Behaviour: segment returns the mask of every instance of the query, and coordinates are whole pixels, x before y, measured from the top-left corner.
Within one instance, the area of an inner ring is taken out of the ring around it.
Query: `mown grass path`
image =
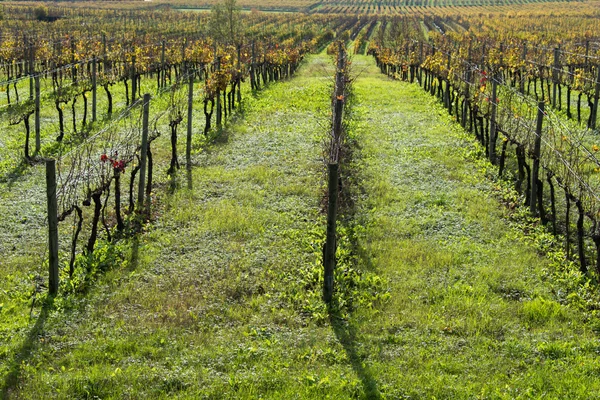
[[[353,156],[354,181],[359,185],[355,222],[365,227],[356,245],[364,255],[362,263],[388,281],[392,300],[375,317],[370,310],[355,316],[369,347],[367,361],[381,390],[390,398],[592,398],[600,395],[600,379],[597,375],[598,336],[590,330],[595,323],[578,311],[560,304],[544,278],[549,263],[508,219],[506,210],[496,200],[492,182],[486,179],[475,142],[459,128],[439,105],[416,85],[392,82],[378,72],[371,59],[356,56],[353,68],[359,76],[355,83],[351,136],[358,149]]]
[[[339,248],[345,260],[354,260],[356,292],[369,287],[369,278],[388,293],[388,301],[370,303],[348,287],[338,299],[358,306],[331,313],[320,303],[320,256],[325,227],[321,208],[324,185],[322,146],[328,126],[333,70],[328,56],[311,56],[293,80],[272,85],[247,104],[243,117],[226,129],[220,141],[195,158],[196,166],[189,178],[182,171],[168,195],[162,197],[158,217],[143,235],[120,247],[127,261],[104,274],[85,295],[56,300],[54,310],[43,316],[39,334],[29,335],[20,352],[24,360],[5,394],[22,399],[55,398],[149,399],[164,398],[209,399],[484,398],[587,398],[599,396],[599,341],[581,312],[559,303],[543,278],[548,263],[509,222],[476,158],[476,145],[450,122],[444,111],[416,86],[393,82],[378,73],[371,58],[355,56],[353,68],[356,78],[348,129],[351,163],[343,167],[345,204],[340,229],[345,232]]]
[[[322,143],[327,131],[334,64],[325,55],[311,57],[294,80],[270,86],[246,104],[244,115],[227,129],[214,145],[196,158],[192,177],[180,172],[172,194],[162,198],[159,215],[144,235],[121,248],[128,259],[123,266],[112,269],[83,297],[65,302],[65,309],[45,317],[41,336],[30,337],[23,345],[24,363],[21,368],[19,383],[6,392],[17,398],[170,398],[180,396],[190,398],[252,398],[261,393],[280,392],[283,399],[306,388],[307,393],[319,393],[311,367],[299,373],[295,361],[311,357],[315,334],[310,327],[310,304],[319,304],[320,290],[312,276],[317,268],[321,241]],[[302,282],[314,280],[313,290],[306,294]]]

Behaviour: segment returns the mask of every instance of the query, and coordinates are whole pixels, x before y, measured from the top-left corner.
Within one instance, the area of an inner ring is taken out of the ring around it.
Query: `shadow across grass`
[[[15,166],[12,170],[1,176],[0,177],[0,183],[6,184],[10,188],[22,177],[23,177],[29,169],[29,167],[35,163],[31,160],[27,160],[23,158],[19,164]]]
[[[132,239],[131,253],[130,258],[130,269],[133,271],[137,270],[139,263],[139,249],[140,245],[139,242],[139,238],[136,234]]]
[[[186,168],[186,173],[187,189],[189,190],[193,190],[193,184],[192,173],[192,169],[193,168],[190,167]]]
[[[357,343],[357,327],[352,323],[345,320],[340,314],[338,306],[334,300],[328,307],[329,320],[337,339],[342,345],[350,362],[353,369],[361,381],[366,399],[380,399],[382,398],[378,388],[377,383],[369,367],[363,359],[367,358],[359,353]]]
[[[167,193],[172,196],[177,190],[179,188],[178,171],[177,169],[173,170],[175,171],[169,172],[169,180]]]
[[[49,296],[44,303],[37,320],[35,324],[30,331],[21,346],[16,353],[9,365],[9,370],[5,378],[0,389],[0,399],[7,399],[16,392],[21,372],[21,364],[29,359],[39,340],[39,337],[43,330],[47,319],[54,306],[54,297]]]
[[[374,272],[375,267],[370,256],[361,244],[355,230],[358,218],[360,218],[357,201],[366,190],[363,185],[363,172],[357,167],[356,158],[360,158],[361,145],[349,133],[349,126],[347,122],[343,126],[344,138],[339,157],[340,171],[339,182],[338,225],[346,228],[347,241],[351,255],[351,266],[362,272]],[[338,293],[327,307],[330,324],[338,340],[344,349],[353,369],[362,383],[365,399],[382,399],[377,382],[366,361],[366,355],[359,353],[359,328],[349,315],[354,307],[353,302],[353,297],[347,287],[342,287],[349,283],[338,282]],[[344,113],[352,116],[352,91],[348,90]],[[344,315],[340,305],[338,296],[344,296],[348,314]]]

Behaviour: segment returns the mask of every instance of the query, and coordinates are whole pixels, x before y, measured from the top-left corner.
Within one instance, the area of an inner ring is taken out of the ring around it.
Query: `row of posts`
[[[58,216],[57,195],[56,172],[56,160],[52,159],[48,159],[45,163],[46,171],[47,203],[48,222],[49,260],[49,291],[50,295],[57,295],[59,284],[59,258],[58,253],[59,249],[58,240]],[[140,166],[140,174],[138,190],[137,209],[142,211],[146,199],[146,206],[150,206],[147,197],[145,200],[145,184],[148,144],[148,130],[150,98],[150,94],[145,94],[143,100],[143,111]]]
[[[537,104],[537,110],[536,127],[533,154],[532,153],[533,163],[531,182],[531,190],[529,194],[529,203],[530,211],[533,216],[537,216],[538,194],[538,181],[540,166],[543,121],[545,113],[545,102],[540,100]],[[497,112],[498,83],[501,79],[501,74],[497,71],[494,75],[492,81],[492,97],[490,115],[490,141],[488,151],[488,157],[493,164],[497,163],[496,145],[498,137]],[[600,65],[597,68],[597,78],[595,83],[594,106],[590,125],[591,129],[595,129],[599,106],[600,90]],[[559,57],[560,49],[555,47],[554,54],[553,77],[554,85],[552,99],[552,106],[556,107],[557,98],[558,72],[560,68]],[[467,69],[466,79],[468,83],[471,79],[471,71]],[[466,119],[466,107],[463,111],[463,126]],[[586,47],[586,65],[589,49],[589,41]],[[527,48],[525,44],[523,54],[524,59],[527,52]],[[469,47],[468,59],[471,59],[471,48]],[[448,55],[448,69],[450,66],[450,55]],[[423,54],[422,41],[421,43],[421,59]],[[445,98],[445,103],[449,103],[449,99]],[[468,85],[467,87],[467,99],[468,97]]]
[[[56,162],[53,158],[46,161],[46,173],[49,239],[49,291],[52,296],[57,293],[59,284],[58,271],[58,221],[56,171]],[[145,192],[148,143],[150,94],[145,94],[143,98],[143,109],[140,165],[140,175],[138,187],[137,209],[140,210],[150,205],[148,199],[144,197]],[[187,128],[186,145],[186,167],[191,170],[192,129],[193,123],[193,94],[194,74],[189,73],[188,90]],[[35,76],[36,97],[36,150],[39,149],[39,107],[39,76]],[[95,110],[96,98],[94,89],[93,98],[93,115],[95,121]],[[93,69],[93,77],[95,77],[95,71],[96,61],[94,58]],[[96,87],[94,78],[92,87]]]
[[[328,199],[327,226],[325,247],[323,253],[324,277],[323,298],[326,303],[330,303],[332,301],[334,286],[334,272],[336,264],[336,259],[335,255],[337,246],[336,233],[336,229],[339,189],[339,154],[341,142],[342,130],[342,118],[344,105],[345,79],[344,73],[346,60],[344,47],[342,42],[339,43],[337,66],[335,90],[333,113],[333,128],[330,155],[330,161],[328,165]]]
[[[552,107],[557,108],[558,98],[560,94],[558,90],[559,72],[561,70],[560,57],[561,48],[554,48],[554,59],[552,67],[553,89],[551,99]],[[595,130],[597,126],[597,118],[600,107],[599,101],[600,99],[600,64],[597,67],[593,101],[593,107],[590,120],[589,128]],[[589,49],[590,43],[586,40],[585,65],[589,67]],[[420,41],[419,62],[422,63],[424,59],[423,41]],[[526,60],[528,47],[525,43],[523,46],[522,60]],[[524,94],[524,80],[521,75],[520,92]],[[501,77],[499,73],[494,74],[494,81],[500,81]],[[466,79],[469,83],[471,79],[471,71],[468,69]],[[448,54],[447,64],[447,68],[450,69],[451,56]],[[445,106],[450,108],[449,99],[445,97],[444,102]],[[467,59],[471,61],[471,47],[469,44],[468,55]],[[495,128],[492,121],[491,132],[494,137]],[[496,89],[493,88],[494,93],[492,95],[495,100],[496,97]],[[503,46],[501,43],[500,48],[501,55],[503,52]],[[435,53],[435,47],[432,47],[432,54]],[[485,57],[485,44],[484,46],[483,57]],[[482,57],[481,63],[483,66],[484,60]],[[448,97],[448,91],[444,94]],[[467,94],[469,89],[467,84]],[[463,120],[467,119],[463,115]],[[492,114],[494,111],[492,106],[492,108]]]
[[[41,110],[40,101],[41,92],[40,87],[40,76],[35,74],[33,67],[33,61],[30,60],[29,72],[30,80],[30,100],[34,100],[34,117],[35,121],[34,125],[35,133],[35,153],[39,154],[41,147],[41,131],[40,114]],[[94,56],[92,64],[92,120],[94,123],[97,119],[97,60]]]
[[[537,184],[540,166],[541,148],[543,121],[545,113],[545,102],[540,100],[537,104],[536,129],[535,133],[534,148],[532,156],[533,164],[531,179],[530,204],[530,211],[533,216],[537,216],[537,203],[538,195]],[[496,144],[498,136],[497,115],[497,86],[499,79],[498,74],[495,74],[492,84],[491,118],[490,123],[490,140],[488,152],[488,158],[492,164],[497,164]]]

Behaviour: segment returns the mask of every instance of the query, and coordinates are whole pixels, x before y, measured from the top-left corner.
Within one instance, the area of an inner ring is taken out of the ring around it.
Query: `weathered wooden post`
[[[422,66],[424,59],[424,45],[423,41],[419,41],[419,63],[418,68],[419,84],[424,88],[425,88],[423,80],[423,70]]]
[[[525,80],[526,70],[524,67],[520,67],[520,77],[519,90],[521,94],[525,94]],[[527,43],[524,43],[523,45],[522,60],[526,63],[527,63],[526,59],[527,55]]]
[[[469,114],[468,111],[470,108],[470,87],[472,78],[471,63],[471,59],[472,45],[471,40],[469,43],[467,59],[467,68],[465,74],[466,87],[465,88],[465,99],[463,104],[461,122],[462,127],[466,129],[467,123],[467,118]]]
[[[222,106],[220,92],[219,88],[217,88],[216,93],[216,123],[218,128],[221,128],[222,122]],[[216,68],[217,74],[219,73],[220,69],[220,59],[218,56],[216,59]]]
[[[131,67],[131,71],[130,78],[132,82],[132,87],[131,102],[132,106],[134,104],[136,99],[137,85],[136,64],[136,55],[132,56]]]
[[[591,129],[596,130],[598,111],[599,107],[600,91],[600,65],[598,65],[597,68],[597,75],[595,87],[594,102],[594,108],[591,120]]]
[[[258,89],[258,86],[256,80],[256,66],[255,47],[255,43],[253,40],[252,44],[252,48],[250,74],[251,87],[253,91],[254,90]]]
[[[336,79],[335,96],[334,105],[335,103],[334,113],[333,136],[336,143],[338,142],[342,131],[342,118],[344,102],[344,94],[345,78],[344,74],[345,64],[345,56],[343,47],[340,45],[338,56]],[[337,160],[337,157],[331,157],[336,160]]]
[[[49,291],[50,295],[55,295],[58,291],[59,284],[58,263],[58,216],[57,197],[56,174],[56,164],[55,160],[46,160],[46,174],[47,200],[49,243]]]
[[[149,116],[150,94],[145,94],[143,98],[143,118],[141,150],[139,177],[137,208],[139,212],[142,212],[144,204],[146,171],[147,156],[148,144],[148,124]]]
[[[73,83],[77,83],[78,77],[77,62],[76,64],[75,57],[75,43],[73,38],[71,36],[70,40],[71,58],[71,69],[72,81]]]
[[[497,70],[498,76],[498,82],[502,84],[506,83],[505,82],[504,71],[504,46],[503,42],[501,42],[499,48],[500,52],[499,56],[500,58]]]
[[[35,155],[39,154],[41,147],[41,139],[40,130],[41,132],[40,123],[40,81],[39,76],[35,76]]]
[[[336,262],[335,254],[337,245],[336,240],[336,229],[337,209],[339,185],[339,143],[341,139],[342,129],[342,118],[344,102],[345,80],[344,72],[346,61],[343,45],[340,41],[339,47],[335,90],[333,130],[330,153],[330,161],[328,165],[328,203],[327,224],[326,241],[323,253],[324,277],[323,298],[325,302],[330,303],[333,295],[334,281],[334,273]]]
[[[489,143],[488,156],[491,163],[495,165],[496,163],[496,154],[497,132],[497,125],[496,121],[497,113],[497,85],[499,78],[499,73],[495,72],[492,79],[492,99],[490,99],[491,105],[491,121],[490,128]]]
[[[29,66],[28,70],[29,78],[30,100],[34,100],[34,76],[35,64],[34,66],[35,58],[34,60],[35,56],[34,43],[31,39],[28,41],[29,45]]]
[[[114,179],[115,195],[115,214],[117,221],[117,230],[121,233],[124,229],[124,223],[121,214],[121,186],[120,182],[121,176],[121,170],[118,168],[113,168]]]
[[[554,56],[553,71],[552,75],[553,79],[553,84],[552,107],[556,109],[557,103],[557,93],[558,79],[559,75],[558,72],[560,68],[559,63],[559,49],[555,47],[554,52]]]
[[[157,90],[157,94],[166,84],[166,80],[165,61],[165,48],[166,44],[164,40],[162,41],[161,60],[161,67],[159,73],[159,82]]]
[[[193,94],[194,74],[190,73],[191,69],[187,72],[189,73],[188,98],[187,126],[186,149],[186,168],[191,169],[191,158],[192,136],[193,108]]]
[[[96,123],[97,117],[97,58],[98,57],[94,56],[92,62],[92,121]]]
[[[445,81],[445,89],[443,101],[445,106],[451,115],[452,107],[450,100],[450,77],[451,56],[452,55],[448,54],[447,61],[447,67],[448,75]]]
[[[538,104],[538,109],[536,125],[536,135],[534,143],[533,159],[533,163],[530,187],[531,185],[530,198],[530,212],[533,216],[537,216],[538,184],[538,180],[540,163],[541,149],[541,141],[543,121],[544,111],[544,102],[540,101]]]
[[[590,43],[589,39],[587,40],[586,41],[585,48],[585,52],[584,63],[586,68],[588,67],[589,63],[589,57]]]
[[[338,163],[329,163],[328,168],[329,177],[328,184],[328,204],[326,240],[324,252],[324,279],[323,298],[325,302],[330,303],[333,295],[334,281],[334,271],[336,263],[335,255],[337,246],[336,239],[336,226],[337,210],[338,188]]]
[[[237,83],[237,99],[238,105],[241,105],[241,53],[241,45],[238,44],[237,53],[237,70],[238,74]]]

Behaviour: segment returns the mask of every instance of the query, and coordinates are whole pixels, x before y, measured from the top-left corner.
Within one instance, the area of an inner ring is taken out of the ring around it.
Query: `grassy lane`
[[[320,212],[323,189],[322,143],[328,123],[333,71],[328,56],[309,58],[296,79],[271,86],[247,104],[244,117],[225,132],[221,140],[196,158],[197,165],[191,177],[192,188],[188,190],[185,174],[174,193],[163,199],[159,217],[139,239],[117,249],[127,255],[127,262],[105,274],[85,296],[55,300],[54,310],[38,317],[39,334],[29,336],[19,352],[24,362],[3,380],[12,384],[5,392],[13,398],[219,398],[288,398],[300,397],[323,398],[331,386],[336,397],[361,389],[327,320],[326,312],[320,301],[319,267],[324,225]]]
[[[35,326],[16,352],[24,362],[9,367],[0,381],[6,397],[24,399],[162,399],[188,399],[507,398],[591,398],[600,396],[599,341],[584,313],[559,302],[544,278],[551,262],[539,256],[531,243],[510,222],[494,197],[494,185],[486,179],[475,143],[454,127],[442,109],[417,87],[390,81],[378,73],[371,59],[355,55],[353,69],[360,77],[355,81],[351,117],[348,122],[350,164],[343,167],[343,217],[339,227],[337,306],[329,312],[320,301],[322,275],[320,263],[325,226],[321,212],[324,183],[322,147],[328,126],[333,70],[331,61],[326,55],[311,56],[292,80],[270,86],[248,102],[242,118],[228,128],[219,141],[194,159],[197,165],[190,177],[183,173],[171,185],[156,191],[162,194],[157,218],[138,239],[115,247],[127,260],[101,276],[84,295],[57,298],[51,310],[34,315]]]
[[[388,398],[597,398],[600,394],[600,379],[598,375],[598,337],[592,330],[596,323],[581,312],[557,301],[558,296],[544,280],[549,264],[508,220],[505,209],[495,200],[493,184],[487,180],[473,140],[460,131],[438,104],[417,86],[390,81],[378,73],[371,59],[355,56],[353,69],[359,76],[354,86],[355,100],[350,130],[352,141],[359,147],[353,156],[353,179],[357,185],[355,202],[354,223],[364,228],[358,232],[356,248],[362,256],[361,265],[380,275],[389,285],[391,300],[377,313],[366,309],[355,314],[354,322],[360,329],[364,353],[378,391]]]
[[[3,160],[9,163],[0,165],[0,251],[2,258],[0,262],[0,361],[10,360],[22,345],[36,323],[36,318],[40,305],[40,295],[44,296],[47,291],[47,239],[45,167],[43,163],[27,164],[11,157],[8,148],[1,148]],[[152,144],[154,159],[154,183],[164,183],[167,179],[166,172],[170,158],[170,151],[168,119],[163,117],[157,124],[157,129],[164,134]],[[60,261],[64,264],[68,263],[74,224],[73,217],[59,223]],[[112,126],[126,128],[139,124],[138,111],[134,111],[131,119],[97,121],[92,133]],[[91,229],[91,207],[83,207],[84,222],[77,249],[78,253],[82,251]],[[151,121],[161,111],[168,107],[169,92],[153,98],[151,108]],[[195,96],[197,110],[194,114],[193,130],[200,133],[204,127],[201,96]],[[43,138],[57,137],[52,125],[53,118],[45,113],[53,110],[42,107],[47,123],[43,131]],[[115,117],[125,106],[124,97],[120,91],[115,91]],[[68,133],[65,139],[65,149],[78,144],[84,139]],[[196,135],[192,147],[197,150],[206,144],[202,135]],[[10,368],[11,361],[0,362],[0,377],[4,376]],[[124,178],[122,200],[128,199],[128,178]],[[142,88],[154,93],[155,89],[145,80]],[[68,266],[62,269],[62,282],[66,282]],[[180,126],[180,154],[185,131]],[[19,137],[8,131],[4,135],[15,140]],[[79,286],[81,279],[76,278],[73,286]],[[165,189],[164,187],[156,191],[155,195]],[[100,250],[100,257],[105,257]],[[109,202],[114,203],[112,197]]]

